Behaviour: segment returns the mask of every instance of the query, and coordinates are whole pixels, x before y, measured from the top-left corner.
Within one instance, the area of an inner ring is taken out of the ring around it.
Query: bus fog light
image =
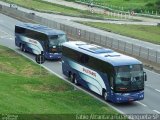
[[[131,94],[127,93],[122,94],[125,96],[129,96]]]
[[[123,100],[121,98],[117,98],[117,100]]]
[[[140,98],[143,98],[145,96],[141,95],[140,94]]]

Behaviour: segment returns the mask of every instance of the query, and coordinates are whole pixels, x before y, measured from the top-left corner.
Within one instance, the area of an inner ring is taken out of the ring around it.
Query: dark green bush
[[[144,6],[149,7],[154,7],[154,4],[152,3],[148,3]]]
[[[74,2],[77,0],[66,0],[64,1]]]
[[[157,0],[155,4],[157,9],[160,10],[160,0]]]

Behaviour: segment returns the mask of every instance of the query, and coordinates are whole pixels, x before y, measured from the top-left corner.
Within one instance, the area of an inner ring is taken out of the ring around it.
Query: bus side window
[[[48,50],[49,50],[49,43],[47,41],[45,44],[45,49]]]
[[[113,79],[114,81],[113,76],[111,76],[110,79],[110,84],[112,90],[113,88]]]
[[[81,54],[79,57],[79,61],[84,64],[88,63],[89,58],[90,57],[84,54]]]

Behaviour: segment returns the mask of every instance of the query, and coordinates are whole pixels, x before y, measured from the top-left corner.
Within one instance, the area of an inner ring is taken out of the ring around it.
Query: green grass
[[[40,76],[40,67],[36,64],[25,58],[19,55],[13,51],[7,48],[0,46],[0,87],[0,97],[1,95],[0,104],[0,113],[3,114],[11,113],[14,114],[111,114],[115,115],[118,114],[117,112],[106,105],[96,100],[90,96],[83,92],[79,90],[74,90],[73,87],[57,77],[48,72],[43,68]]]
[[[90,26],[104,30],[123,35],[134,38],[149,42],[157,44],[160,44],[160,27],[158,26],[153,26],[137,25],[126,25],[112,24],[106,23],[90,22],[80,22],[80,23]]]
[[[90,1],[92,1],[93,4],[98,5],[104,6],[114,9],[119,10],[123,10],[127,11],[129,10],[133,10],[137,12],[148,12],[149,9],[150,12],[154,10],[154,12],[155,14],[155,11],[159,11],[160,13],[160,9],[156,3],[156,2],[160,0],[70,0],[71,1],[75,2],[76,1],[80,1],[88,3],[90,3]],[[69,0],[67,0],[65,0],[67,1]]]
[[[0,0],[3,1],[10,3],[16,4],[23,7],[30,9],[36,10],[42,12],[54,13],[59,14],[74,16],[84,17],[95,18],[103,19],[104,18],[117,18],[113,16],[103,15],[105,14],[99,14],[95,13],[93,14],[88,10],[81,10],[70,7],[60,5],[44,1],[40,0]]]

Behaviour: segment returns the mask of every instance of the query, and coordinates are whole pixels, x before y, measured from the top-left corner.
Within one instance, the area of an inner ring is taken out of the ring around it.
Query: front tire
[[[21,51],[25,52],[26,50],[25,51],[25,47],[22,43],[20,46]]]
[[[106,101],[108,101],[108,94],[105,90],[103,93],[103,99]]]
[[[77,78],[75,74],[73,74],[72,81],[72,83],[76,84],[74,85],[79,85]]]
[[[23,51],[23,46],[24,45],[20,44],[20,50]]]
[[[75,76],[74,81],[75,86],[76,85],[79,85],[77,78]]]

